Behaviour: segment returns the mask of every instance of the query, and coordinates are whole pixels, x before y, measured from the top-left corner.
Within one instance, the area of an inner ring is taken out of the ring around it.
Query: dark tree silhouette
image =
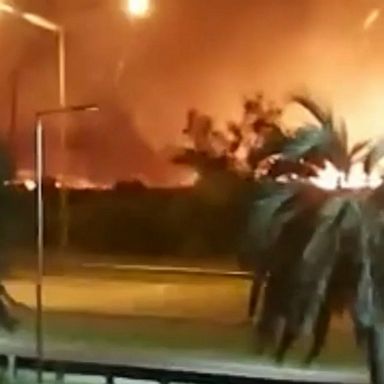
[[[283,182],[272,179],[259,181],[259,189],[250,216],[248,249],[253,256],[255,273],[249,311],[252,316],[259,307],[256,323],[261,349],[270,344],[275,348],[276,360],[281,361],[290,347],[303,333],[312,332],[313,340],[305,362],[309,363],[318,356],[325,344],[332,315],[344,312],[349,314],[353,322],[359,344],[366,351],[372,383],[384,384],[384,334],[383,330],[384,310],[384,259],[382,253],[384,246],[384,184],[355,189],[348,188],[340,181],[333,190],[322,189],[303,177],[293,180],[286,178]],[[294,162],[310,164],[314,170],[329,160],[341,173],[348,174],[356,156],[363,164],[367,179],[384,153],[384,140],[373,143],[359,143],[349,151],[347,132],[343,123],[338,123],[329,110],[320,106],[310,98],[301,96],[293,98],[317,118],[319,125],[299,128],[293,137],[286,143],[281,152],[281,158]]]
[[[209,116],[201,114],[195,110],[188,111],[187,124],[183,132],[189,139],[190,144],[181,150],[173,159],[175,163],[189,166],[197,170],[201,180],[213,179],[219,173],[227,177],[240,181],[257,179],[264,176],[270,176],[276,178],[281,175],[294,174],[307,177],[316,175],[313,165],[323,165],[317,161],[317,157],[323,158],[317,151],[307,151],[306,160],[310,159],[312,161],[301,162],[289,157],[281,157],[282,150],[291,140],[291,135],[285,131],[281,121],[282,109],[276,107],[273,103],[267,102],[262,94],[258,94],[252,99],[245,100],[243,104],[243,114],[238,122],[231,122],[222,130],[215,129],[213,121]],[[303,130],[302,135],[306,136],[306,130]]]
[[[201,114],[195,110],[189,111],[187,118],[187,125],[183,132],[190,139],[190,146],[183,149],[174,159],[176,163],[188,165],[198,170],[201,177],[209,177],[212,171],[223,170],[245,176],[253,176],[260,165],[263,167],[268,164],[262,162],[275,154],[280,153],[281,147],[286,139],[280,124],[281,109],[276,108],[272,103],[267,103],[262,95],[258,95],[253,99],[245,100],[243,106],[243,115],[239,122],[231,122],[222,130],[215,129],[212,119],[208,116]]]

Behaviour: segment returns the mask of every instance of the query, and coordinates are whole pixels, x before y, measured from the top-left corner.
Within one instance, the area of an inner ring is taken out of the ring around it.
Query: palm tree
[[[312,332],[312,343],[306,361],[310,362],[319,355],[326,341],[332,315],[347,312],[352,319],[358,343],[367,353],[372,383],[384,384],[384,254],[384,186],[379,178],[372,181],[374,169],[384,152],[384,140],[373,143],[360,143],[348,150],[348,138],[344,123],[334,118],[331,112],[308,97],[299,96],[293,99],[312,113],[319,124],[301,127],[286,144],[281,153],[281,159],[307,165],[321,174],[322,166],[334,166],[336,182],[330,189],[323,188],[316,178],[297,177],[293,178],[259,180],[259,189],[251,212],[248,241],[248,249],[253,256],[254,280],[250,302],[250,314],[257,312],[256,327],[261,348],[273,345],[277,361],[281,361],[294,342],[305,333]],[[352,188],[348,183],[348,176],[356,158],[362,165],[364,184],[359,188]]]

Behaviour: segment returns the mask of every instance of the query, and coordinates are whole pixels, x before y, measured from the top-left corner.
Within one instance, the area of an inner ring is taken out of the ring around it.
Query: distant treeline
[[[120,183],[113,190],[103,191],[91,190],[77,191],[73,190],[69,191],[69,214],[70,220],[69,239],[70,247],[79,251],[121,254],[163,254],[200,256],[230,254],[238,251],[246,217],[246,198],[241,192],[229,199],[213,199],[196,187],[165,189],[147,188],[139,183]],[[35,208],[35,193],[20,187],[11,187],[8,192],[12,195],[14,206],[10,211],[7,222],[7,232],[12,245],[20,247],[33,247],[36,231]],[[49,184],[45,188],[45,240],[48,247],[55,247],[58,243],[60,230],[59,197],[60,191]],[[224,196],[227,192],[224,190],[218,193]]]

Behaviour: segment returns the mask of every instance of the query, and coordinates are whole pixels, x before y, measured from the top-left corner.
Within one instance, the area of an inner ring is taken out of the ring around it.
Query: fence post
[[[17,369],[16,356],[12,354],[7,356],[7,375],[10,380],[12,380],[16,378],[17,373]]]
[[[56,381],[60,383],[62,383],[64,380],[65,370],[62,364],[57,364],[56,369]]]

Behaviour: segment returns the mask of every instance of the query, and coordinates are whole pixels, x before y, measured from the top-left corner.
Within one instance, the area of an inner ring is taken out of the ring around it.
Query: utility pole
[[[67,134],[67,128],[65,121],[61,121],[60,134],[60,143],[62,152],[61,179],[62,183],[60,191],[59,206],[60,227],[59,240],[59,249],[63,252],[68,249],[69,237],[69,223],[70,219],[69,206],[69,192],[65,183],[65,179],[67,175],[68,171]],[[59,103],[61,108],[66,108],[66,37],[64,29],[60,28],[57,36],[58,40],[58,52],[59,98]]]
[[[17,69],[13,71],[10,77],[11,96],[10,103],[10,112],[9,125],[7,135],[7,143],[9,147],[9,152],[11,156],[14,166],[16,166],[17,160],[17,144],[16,146],[17,138],[17,123],[18,107],[19,85],[19,70]]]

